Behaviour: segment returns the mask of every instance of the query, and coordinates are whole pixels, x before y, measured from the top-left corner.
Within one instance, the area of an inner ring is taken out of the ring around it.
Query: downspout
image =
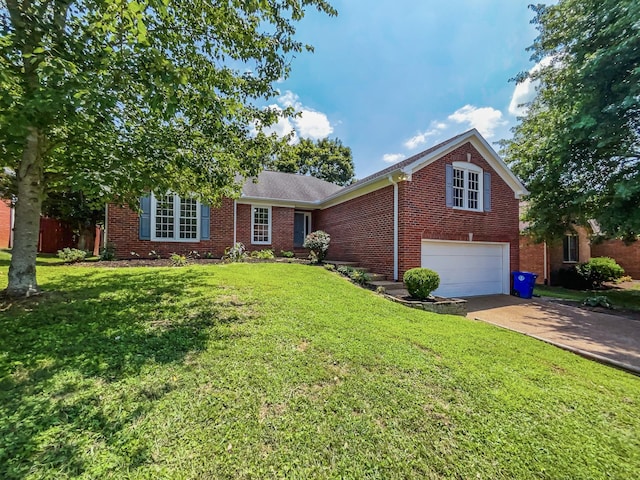
[[[237,203],[235,199],[234,198],[233,215],[233,246],[235,246],[237,239],[237,235],[236,231],[237,227]]]
[[[103,247],[105,250],[107,246],[107,242],[108,236],[107,238],[108,220],[108,203],[106,203],[105,206],[105,219],[103,237]]]
[[[399,260],[398,249],[398,226],[399,222],[398,215],[398,184],[396,180],[395,182],[390,174],[389,180],[393,185],[394,189],[393,220],[393,280],[398,281]]]
[[[546,240],[543,244],[543,252],[544,264],[543,269],[544,281],[544,285],[548,285],[549,284],[548,279],[548,266],[547,261],[548,263],[547,256],[547,245]]]

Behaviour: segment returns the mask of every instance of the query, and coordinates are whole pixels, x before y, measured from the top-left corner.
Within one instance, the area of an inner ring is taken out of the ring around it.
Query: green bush
[[[349,275],[350,279],[355,283],[360,285],[364,285],[368,283],[370,280],[370,276],[365,272],[361,270],[357,269],[352,269],[352,270]]]
[[[601,287],[604,282],[612,282],[624,276],[625,274],[624,270],[614,259],[607,257],[596,257],[591,259],[585,264],[589,266],[590,272],[589,280],[593,287]]]
[[[295,255],[293,251],[291,251],[281,250],[280,253],[281,257],[290,258],[294,258]]]
[[[252,257],[250,258],[263,259],[272,259],[276,257],[271,249],[264,249],[262,250],[252,251],[250,256]]]
[[[324,267],[325,270],[331,271],[335,271],[336,269],[335,265],[331,264],[325,264]]]
[[[115,260],[116,258],[116,248],[114,244],[112,243],[108,243],[101,249],[99,257],[101,261],[108,261]]]
[[[330,239],[330,234],[320,230],[311,233],[306,237],[303,246],[311,251],[309,257],[313,263],[321,263],[326,256],[326,253],[329,247]]]
[[[185,266],[189,264],[189,260],[186,255],[181,255],[176,253],[172,253],[169,258],[172,265],[173,266],[179,267],[181,266]]]
[[[431,292],[437,289],[440,283],[440,277],[435,271],[424,268],[413,268],[405,272],[403,279],[411,296],[418,299],[424,300],[430,297]]]
[[[87,254],[85,251],[73,248],[67,248],[57,251],[57,256],[61,259],[66,263],[74,263],[82,261],[86,258]]]

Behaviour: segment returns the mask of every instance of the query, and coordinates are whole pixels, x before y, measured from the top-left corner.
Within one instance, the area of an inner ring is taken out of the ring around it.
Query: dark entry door
[[[306,236],[308,234],[307,229],[307,214],[299,212],[295,212],[294,217],[294,247],[302,247]]]

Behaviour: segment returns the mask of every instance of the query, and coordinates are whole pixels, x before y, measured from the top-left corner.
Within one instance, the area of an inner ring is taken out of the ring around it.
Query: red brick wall
[[[5,201],[0,201],[0,248],[8,248],[9,246],[11,235],[11,212],[10,203]]]
[[[328,257],[334,260],[354,261],[376,273],[381,273],[392,279],[393,271],[393,185],[381,189],[315,213],[313,220],[313,229],[325,231],[331,235]]]
[[[570,268],[577,263],[577,262],[564,262],[563,241],[559,240],[548,247],[548,250],[550,266],[550,271],[553,272],[562,269]],[[592,256],[589,232],[583,227],[575,227],[578,238],[578,262],[585,262],[587,262]]]
[[[529,236],[524,235],[520,235],[520,242],[519,246],[520,252],[520,263],[519,270],[537,274],[536,283],[543,284],[545,280],[544,273],[544,253],[545,243],[540,243],[536,244],[531,240]],[[550,272],[548,258],[547,261],[547,276]]]
[[[272,249],[274,254],[279,255],[281,250],[293,251],[294,219],[294,209],[287,207],[271,207],[271,217],[272,223],[271,240],[271,244],[257,244],[253,245],[251,242],[251,205],[245,204],[237,204],[237,241],[243,243],[248,251],[267,249]]]
[[[510,271],[519,270],[519,200],[515,198],[513,191],[489,165],[471,144],[467,143],[452,152],[414,173],[411,181],[399,183],[400,216],[399,221],[399,273],[400,279],[406,270],[421,266],[421,239],[456,240],[468,241],[469,233],[473,233],[473,241],[482,242],[510,242]],[[472,163],[491,173],[491,212],[476,212],[460,210],[446,207],[446,194],[445,165],[457,161],[466,161],[469,152]]]
[[[610,240],[591,247],[591,253],[593,257],[600,257],[604,256],[613,258],[620,265],[624,268],[626,274],[636,279],[640,279],[640,240],[629,245],[625,245],[621,240]]]
[[[142,258],[148,258],[149,252],[153,250],[166,257],[172,253],[184,254],[194,250],[201,254],[210,253],[217,257],[221,257],[225,249],[233,245],[233,200],[224,199],[220,206],[216,208],[212,207],[210,213],[210,240],[205,240],[198,242],[159,242],[139,239],[139,219],[137,213],[128,208],[110,204],[108,208],[107,221],[107,242],[115,246],[117,258],[132,258],[131,252],[135,252]]]
[[[173,253],[185,253],[196,250],[201,256],[205,253],[210,253],[217,257],[222,257],[225,249],[233,245],[233,199],[224,199],[220,207],[210,209],[210,240],[203,240],[199,242],[159,242],[139,239],[139,219],[137,213],[125,207],[119,207],[113,204],[109,205],[107,223],[107,241],[115,245],[117,258],[132,258],[131,252],[135,252],[142,258],[147,258],[150,251],[155,251],[165,257]],[[237,234],[236,241],[244,243],[247,251],[267,249],[272,249],[276,255],[282,250],[293,250],[293,232],[294,212],[293,208],[277,207],[272,207],[272,244],[251,245],[251,205],[237,204]]]

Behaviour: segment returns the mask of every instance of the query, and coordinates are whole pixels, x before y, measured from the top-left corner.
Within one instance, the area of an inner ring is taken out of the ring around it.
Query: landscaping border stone
[[[466,316],[467,314],[467,300],[452,298],[435,297],[435,301],[429,301],[409,300],[391,295],[385,293],[385,297],[390,300],[404,305],[408,307],[428,311],[433,313]]]

